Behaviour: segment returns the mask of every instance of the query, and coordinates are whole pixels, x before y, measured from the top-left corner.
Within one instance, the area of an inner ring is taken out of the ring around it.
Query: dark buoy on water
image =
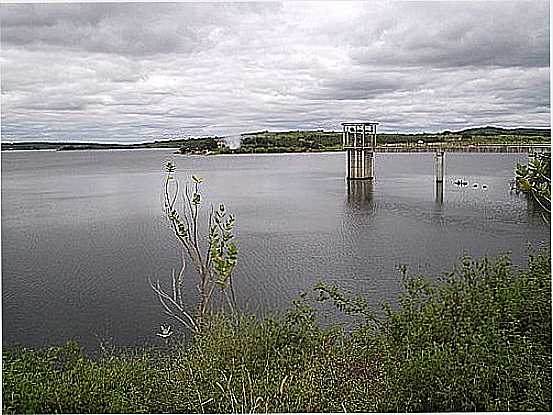
[[[487,189],[487,185],[483,184],[482,187],[482,189]]]

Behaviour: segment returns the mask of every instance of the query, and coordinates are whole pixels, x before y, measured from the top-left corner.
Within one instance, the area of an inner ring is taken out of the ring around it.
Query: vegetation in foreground
[[[381,316],[375,317],[362,298],[346,296],[335,287],[321,284],[315,290],[321,300],[332,301],[341,311],[358,316],[357,329],[347,331],[341,326],[323,327],[317,322],[317,312],[310,296],[301,297],[286,315],[260,320],[248,316],[232,317],[219,315],[207,320],[205,328],[189,343],[175,344],[167,353],[139,352],[131,354],[107,354],[95,359],[86,358],[75,343],[42,351],[15,349],[3,351],[3,411],[8,412],[128,412],[229,412],[452,411],[551,411],[551,268],[549,252],[542,252],[530,258],[528,270],[517,270],[504,258],[476,262],[466,258],[437,284],[421,276],[403,276],[404,290],[395,307],[385,305]]]
[[[527,165],[517,163],[516,172],[516,187],[517,191],[521,191],[526,194],[529,199],[538,207],[546,221],[549,222],[551,213],[551,155],[547,153],[536,154],[532,157]]]

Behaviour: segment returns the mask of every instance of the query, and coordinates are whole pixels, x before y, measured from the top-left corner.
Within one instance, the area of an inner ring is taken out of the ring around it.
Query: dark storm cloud
[[[182,135],[230,135],[264,129],[339,128],[340,122],[350,119],[380,120],[383,130],[435,130],[479,124],[549,126],[549,2],[458,2],[315,2],[203,4],[199,3],[127,4],[1,4],[1,68],[2,138],[10,140],[41,139],[78,139],[116,141],[137,141]]]

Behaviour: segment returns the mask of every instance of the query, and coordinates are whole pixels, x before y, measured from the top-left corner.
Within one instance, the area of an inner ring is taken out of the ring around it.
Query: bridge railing
[[[399,144],[384,144],[378,145],[374,150],[378,152],[464,152],[481,152],[514,153],[551,152],[551,143],[543,144],[475,144],[439,143],[427,143],[423,144],[411,143],[401,143]]]

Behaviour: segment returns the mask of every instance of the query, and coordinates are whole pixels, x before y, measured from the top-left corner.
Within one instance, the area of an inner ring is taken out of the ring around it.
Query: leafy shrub
[[[536,154],[527,165],[517,163],[516,172],[516,189],[523,192],[532,200],[536,202],[543,212],[550,216],[551,210],[551,155],[546,153],[541,154]]]
[[[163,372],[153,368],[147,354],[141,354],[103,357],[96,361],[86,358],[76,343],[70,342],[63,347],[53,348],[43,351],[33,351],[22,349],[3,352],[3,411],[11,413],[49,413],[60,412],[79,413],[90,412],[95,413],[114,412],[146,412],[156,406],[159,401],[157,397],[164,388],[162,380]]]
[[[394,377],[388,386],[389,396],[382,410],[415,411],[535,411],[551,409],[551,286],[549,257],[541,256],[532,259],[529,271],[515,273],[505,257],[492,264],[488,260],[474,262],[466,257],[459,268],[446,275],[442,285],[433,285],[420,276],[406,281],[407,293],[401,297],[399,310],[389,311],[381,336],[389,351],[385,359],[387,370]]]
[[[466,258],[438,283],[421,276],[403,275],[404,290],[395,308],[385,304],[383,316],[374,315],[361,297],[350,297],[334,287],[319,283],[317,289],[324,299],[334,301],[341,311],[359,316],[359,326],[349,333],[339,326],[323,327],[318,323],[316,307],[309,296],[300,297],[288,313],[259,320],[250,316],[231,317],[220,314],[212,317],[203,331],[187,344],[180,344],[165,354],[139,353],[118,356],[110,354],[94,360],[85,357],[73,342],[64,347],[35,352],[23,349],[5,350],[3,354],[3,410],[7,412],[298,412],[415,411],[551,411],[551,269],[549,252],[542,252],[530,258],[528,270],[515,270],[506,258],[477,261]]]

